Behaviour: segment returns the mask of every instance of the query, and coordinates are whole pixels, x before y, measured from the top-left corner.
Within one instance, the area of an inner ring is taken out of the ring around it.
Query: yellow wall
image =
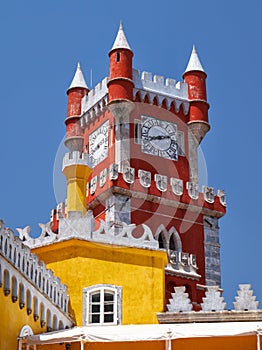
[[[39,320],[35,322],[33,318],[33,314],[28,316],[26,310],[26,306],[21,310],[19,307],[18,301],[14,303],[12,302],[10,293],[8,296],[4,296],[3,287],[1,287],[0,290],[0,350],[17,350],[17,338],[20,332],[21,328],[25,325],[29,325],[32,329],[34,333],[42,333],[44,329],[41,329]]]
[[[163,312],[164,306],[165,289],[164,286],[164,267],[167,263],[167,257],[165,252],[161,251],[152,251],[148,249],[126,248],[115,247],[91,242],[76,240],[72,240],[64,242],[56,243],[46,247],[37,248],[33,252],[37,254],[46,263],[48,268],[52,269],[56,275],[60,277],[62,282],[67,285],[71,303],[72,311],[78,326],[82,325],[82,289],[97,284],[111,284],[122,287],[122,324],[136,324],[157,323],[156,312]]]

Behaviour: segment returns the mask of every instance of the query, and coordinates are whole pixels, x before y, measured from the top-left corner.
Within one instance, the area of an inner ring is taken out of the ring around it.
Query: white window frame
[[[122,287],[116,286],[109,284],[99,284],[101,285],[96,285],[83,289],[83,321],[82,319],[83,326],[89,326],[114,325],[121,324],[121,316],[122,294]],[[113,322],[104,322],[104,314],[105,316],[104,307],[104,296],[106,292],[112,293],[114,297],[113,306]],[[91,304],[92,306],[91,298],[94,293],[100,293],[100,310],[99,314],[100,322],[98,323],[92,323],[91,318]]]

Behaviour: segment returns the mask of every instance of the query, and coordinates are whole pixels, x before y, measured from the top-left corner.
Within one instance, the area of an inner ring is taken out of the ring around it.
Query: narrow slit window
[[[134,127],[134,142],[137,144],[141,144],[141,121],[139,120],[135,120]]]
[[[118,52],[116,52],[116,62],[120,62],[120,53]]]

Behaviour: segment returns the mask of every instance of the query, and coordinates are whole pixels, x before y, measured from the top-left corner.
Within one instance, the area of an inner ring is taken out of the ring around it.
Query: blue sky
[[[89,87],[91,69],[93,86],[108,74],[108,52],[113,42],[121,19],[130,44],[134,52],[134,67],[181,81],[193,44],[196,45],[201,61],[208,75],[208,99],[211,106],[209,114],[211,129],[202,144],[208,171],[208,185],[227,190],[228,213],[220,222],[222,273],[222,283],[225,298],[230,309],[239,283],[251,283],[262,308],[261,258],[262,232],[260,224],[262,188],[260,184],[262,139],[261,134],[262,123],[260,102],[262,90],[261,86],[262,78],[261,64],[262,50],[261,42],[262,32],[262,2],[258,0],[242,1],[211,1],[205,0],[171,1],[84,1],[52,0],[40,1],[3,1],[0,6],[0,74],[1,132],[0,217],[13,229],[30,225],[35,235],[39,232],[38,222],[48,222],[50,209],[57,206],[53,188],[53,168],[56,154],[65,132],[64,122],[67,102],[66,90],[70,83],[79,59]]]

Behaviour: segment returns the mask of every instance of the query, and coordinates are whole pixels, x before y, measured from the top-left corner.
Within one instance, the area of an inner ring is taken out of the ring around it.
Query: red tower
[[[134,84],[132,78],[132,61],[133,53],[128,43],[123,30],[122,23],[121,22],[118,33],[112,48],[109,53],[110,63],[110,74],[108,84],[108,102],[116,101],[131,100],[132,102],[133,96],[133,90]]]
[[[89,90],[87,86],[79,63],[78,63],[76,72],[71,84],[67,91],[68,99],[68,110],[67,117],[65,121],[66,127],[66,136],[65,145],[72,151],[81,151],[83,144],[83,131],[80,126],[80,119],[82,111],[82,107],[81,105],[83,97],[87,95]]]
[[[68,91],[69,111],[67,121],[67,146],[72,150],[81,150],[84,137],[84,149],[93,164],[92,176],[87,188],[87,209],[94,214],[95,228],[104,227],[111,232],[112,244],[138,246],[142,249],[166,249],[169,260],[165,270],[166,278],[166,297],[167,303],[174,286],[185,285],[195,308],[199,310],[206,285],[220,285],[220,252],[218,226],[218,219],[225,214],[225,196],[223,191],[218,190],[217,195],[212,187],[204,186],[199,192],[198,177],[198,146],[210,127],[208,121],[208,107],[205,82],[206,76],[194,47],[184,75],[184,82],[178,82],[173,79],[134,70],[132,64],[133,54],[125,35],[121,24],[116,39],[109,53],[110,63],[110,74],[92,90],[88,91],[80,67]]]

